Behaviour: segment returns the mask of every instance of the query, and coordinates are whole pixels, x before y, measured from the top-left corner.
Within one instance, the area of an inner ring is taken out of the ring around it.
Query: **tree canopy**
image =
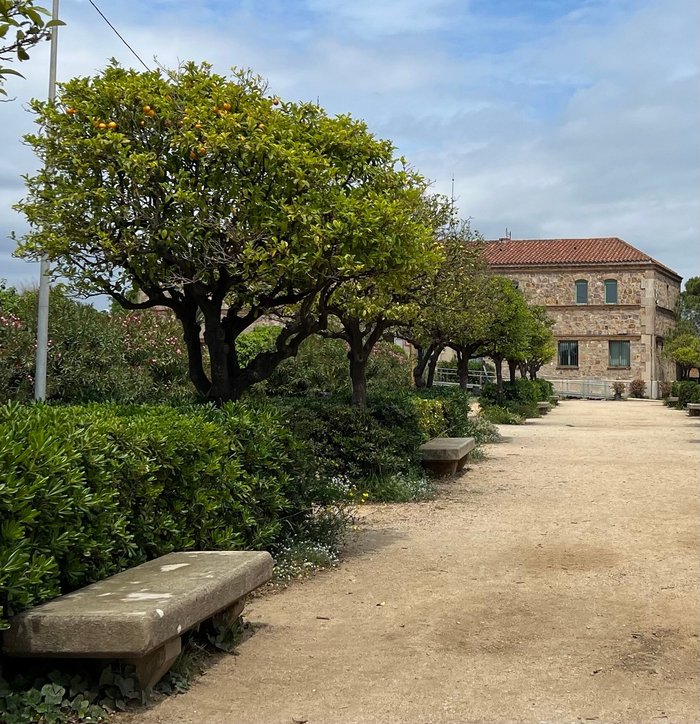
[[[26,178],[28,196],[15,207],[26,215],[32,229],[19,243],[18,254],[31,259],[47,254],[55,274],[65,276],[83,295],[108,294],[126,309],[169,307],[182,324],[192,382],[200,394],[217,401],[236,399],[252,384],[268,377],[280,361],[295,354],[302,340],[327,326],[328,300],[342,284],[410,267],[433,233],[417,212],[427,183],[395,156],[391,142],[374,138],[364,123],[346,115],[330,117],[315,104],[284,102],[269,93],[265,81],[249,72],[235,72],[230,78],[213,73],[208,65],[186,64],[173,72],[135,72],[112,63],[103,73],[63,83],[55,103],[35,101],[31,104],[41,131],[25,137],[43,163],[41,171]],[[260,317],[282,309],[292,312],[277,338],[274,350],[261,353],[242,367],[236,351],[236,338]],[[200,340],[202,324],[210,368],[205,371]],[[131,288],[139,291],[139,302],[128,296]]]

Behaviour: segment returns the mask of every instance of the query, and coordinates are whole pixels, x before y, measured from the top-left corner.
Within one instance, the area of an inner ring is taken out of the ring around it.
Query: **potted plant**
[[[614,394],[614,400],[622,400],[622,395],[625,390],[625,382],[617,380],[612,383],[612,387]]]

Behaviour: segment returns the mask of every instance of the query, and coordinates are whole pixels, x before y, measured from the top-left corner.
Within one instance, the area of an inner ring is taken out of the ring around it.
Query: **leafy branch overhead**
[[[9,62],[17,61],[21,62],[29,59],[29,49],[49,38],[52,27],[65,24],[58,20],[51,20],[51,14],[45,8],[38,6],[31,0],[0,0],[0,96],[7,96],[3,86],[6,76],[11,75],[23,77],[18,71],[5,65]]]

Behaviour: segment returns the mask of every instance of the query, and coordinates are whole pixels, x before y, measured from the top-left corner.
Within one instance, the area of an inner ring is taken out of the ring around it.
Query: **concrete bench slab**
[[[142,685],[148,687],[156,683],[170,667],[180,651],[180,635],[204,621],[217,615],[240,615],[246,595],[270,579],[272,574],[272,557],[266,552],[242,551],[196,551],[171,553],[46,603],[13,617],[8,630],[3,633],[3,652],[10,656],[121,659],[134,665]]]
[[[687,406],[688,414],[691,416],[700,416],[700,403],[688,403]]]
[[[671,404],[673,404],[678,403],[679,399],[679,397],[675,396],[670,396],[666,398],[668,403]]]
[[[547,414],[551,409],[551,405],[549,402],[545,401],[541,401],[537,402],[537,407],[538,411],[542,414]]]
[[[468,455],[476,446],[475,440],[471,437],[461,438],[435,438],[420,446],[421,461],[425,469],[437,475],[453,474],[465,467]]]

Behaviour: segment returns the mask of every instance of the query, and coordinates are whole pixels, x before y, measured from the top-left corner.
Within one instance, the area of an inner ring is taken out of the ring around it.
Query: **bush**
[[[306,395],[336,395],[346,393],[351,389],[349,371],[348,348],[344,341],[313,336],[303,342],[296,356],[281,363],[267,382],[266,389],[268,394],[277,396]],[[401,348],[390,342],[381,341],[376,345],[368,361],[367,372],[368,392],[373,393],[385,391],[409,390],[412,383],[412,368],[411,361]]]
[[[480,415],[493,424],[523,424],[526,419],[522,416],[517,414],[504,407],[496,405],[490,405],[481,409]]]
[[[95,404],[81,407],[23,406],[12,404],[0,407],[0,585],[0,629],[11,614],[172,550],[258,548],[274,545],[307,523],[314,507],[337,499],[341,491],[324,477],[315,475],[308,449],[295,438],[273,409],[252,410],[238,403],[217,411],[211,407],[173,408],[164,406],[134,407]]]
[[[646,383],[641,378],[636,378],[629,382],[629,393],[631,397],[636,398],[643,398],[645,394],[646,390]]]
[[[498,406],[507,410],[519,417],[528,418],[535,418],[540,416],[536,403],[544,396],[543,401],[547,401],[551,395],[553,390],[552,384],[545,380],[532,381],[524,378],[519,378],[513,383],[504,381],[502,392],[499,392],[497,385],[493,383],[487,383],[482,388],[480,402],[483,409],[493,406]]]
[[[615,399],[621,399],[626,387],[625,383],[619,380],[616,381],[611,384]]]
[[[671,395],[672,389],[672,383],[668,381],[662,381],[660,384],[660,394],[662,399],[666,400]]]
[[[468,393],[458,387],[450,386],[438,386],[414,391],[413,396],[417,399],[437,401],[441,407],[444,422],[443,427],[438,433],[427,436],[434,437],[440,435],[454,437],[469,436],[470,423],[469,418],[470,406]]]
[[[421,430],[421,414],[408,395],[387,394],[372,397],[366,409],[351,406],[349,396],[338,396],[327,398],[280,398],[275,401],[285,418],[289,420],[294,433],[310,445],[319,470],[332,478],[344,480],[348,487],[361,490],[370,478],[385,478],[394,474],[408,473],[419,469],[418,447],[428,438],[428,433]]]
[[[694,403],[700,402],[700,384],[693,381],[677,381],[673,383],[672,390],[673,396],[678,396],[678,408],[685,408],[689,402]]]
[[[70,299],[59,285],[51,292],[47,370],[47,400],[81,403],[95,401],[148,402],[192,396],[180,326],[174,317],[151,311],[110,314]],[[12,400],[23,402],[33,400],[38,295],[36,291],[21,293],[0,288],[0,403]]]

